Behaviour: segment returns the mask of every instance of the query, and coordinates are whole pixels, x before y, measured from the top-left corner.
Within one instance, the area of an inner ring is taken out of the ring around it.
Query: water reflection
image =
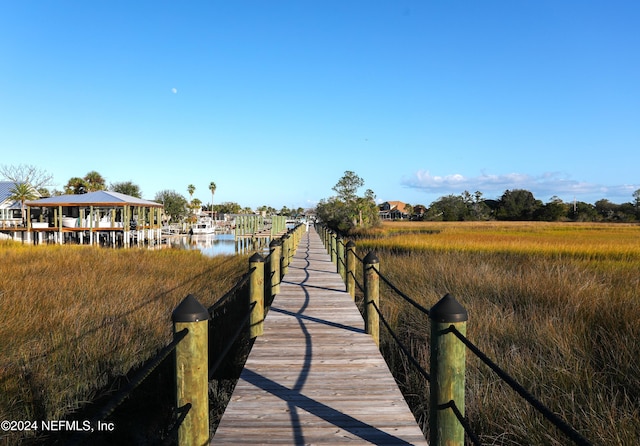
[[[167,242],[173,249],[179,249],[200,250],[205,256],[230,255],[255,252],[260,250],[263,254],[268,253],[268,247],[269,239],[262,239],[254,241],[247,239],[236,241],[233,233],[227,233],[225,234],[180,235],[170,237]]]
[[[236,247],[236,243],[234,239],[234,234],[205,234],[201,235],[187,235],[173,236],[168,241],[172,248],[181,249],[200,250],[203,254],[208,256],[225,255],[232,255],[237,253]]]

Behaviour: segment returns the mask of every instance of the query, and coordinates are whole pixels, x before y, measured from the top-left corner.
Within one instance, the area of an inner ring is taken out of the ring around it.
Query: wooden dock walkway
[[[303,237],[265,321],[263,336],[257,338],[226,410],[210,444],[270,444],[293,445],[338,444],[361,445],[427,445],[425,439],[372,338],[364,332],[364,322],[335,267],[315,231],[311,228]]]

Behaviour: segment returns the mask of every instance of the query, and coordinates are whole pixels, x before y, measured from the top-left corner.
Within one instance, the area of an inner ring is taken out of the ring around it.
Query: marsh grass
[[[0,419],[17,420],[56,420],[64,418],[91,402],[99,399],[118,379],[137,367],[170,341],[172,336],[171,312],[187,294],[194,294],[203,305],[210,306],[230,288],[246,270],[246,258],[242,256],[223,256],[208,258],[195,251],[130,249],[116,250],[83,246],[32,246],[0,241],[0,310],[3,320],[0,331]],[[20,439],[16,435],[4,437],[9,444]]]
[[[514,223],[458,224],[407,223],[383,226],[368,240],[365,233],[358,236],[358,253],[376,250],[380,261],[380,271],[405,293],[428,308],[449,292],[466,307],[469,313],[467,337],[544,403],[595,444],[612,445],[636,445],[640,435],[640,227],[629,225],[582,225]],[[562,445],[571,443],[470,353],[467,357],[466,413],[484,445]],[[389,290],[381,287],[382,309],[424,366],[429,364],[429,321]],[[383,348],[418,419],[426,423],[428,411],[428,386],[420,380],[405,359],[398,354],[388,338],[384,338]]]

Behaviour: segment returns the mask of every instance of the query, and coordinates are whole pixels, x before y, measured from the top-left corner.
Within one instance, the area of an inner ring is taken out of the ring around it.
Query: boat
[[[73,217],[69,217],[63,216],[62,219],[62,226],[65,227],[71,228],[78,227],[78,218]]]
[[[193,235],[210,234],[215,234],[215,225],[213,221],[210,217],[200,217],[196,223],[191,227],[189,233]]]

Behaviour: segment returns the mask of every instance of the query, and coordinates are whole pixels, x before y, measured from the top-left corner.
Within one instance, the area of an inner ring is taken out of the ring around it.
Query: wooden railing
[[[363,258],[356,256],[356,244],[352,241],[345,242],[343,236],[321,224],[317,224],[316,229],[339,273],[345,282],[347,290],[355,300],[356,287],[363,293],[363,308],[366,332],[370,334],[379,346],[380,338],[379,332],[381,324],[387,329],[401,351],[416,368],[419,374],[430,383],[429,418],[429,442],[433,446],[465,445],[465,434],[474,445],[481,445],[476,433],[472,430],[465,413],[465,365],[467,348],[475,355],[526,401],[562,432],[575,444],[587,446],[592,444],[571,426],[553,412],[491,360],[466,337],[467,310],[448,293],[428,310],[400,290],[380,273],[379,260],[375,252],[370,252]],[[429,318],[431,327],[430,336],[430,372],[425,371],[394,332],[380,311],[380,280],[406,301]],[[356,259],[362,264],[363,285],[358,283],[356,277]]]
[[[262,335],[264,321],[268,305],[279,291],[280,282],[287,270],[304,230],[304,225],[298,225],[279,238],[271,240],[269,253],[265,258],[257,252],[250,257],[248,270],[238,283],[211,307],[207,309],[192,295],[187,295],[172,313],[173,330],[174,340],[166,346],[139,371],[128,386],[112,398],[91,422],[93,426],[103,422],[131,392],[166,358],[175,350],[176,418],[175,426],[179,446],[205,445],[209,443],[209,401],[208,396],[209,380],[243,330],[247,331],[250,339]],[[219,356],[215,358],[210,358],[209,333],[209,323],[225,302],[235,297],[238,290],[248,284],[248,295],[247,310],[240,325],[235,333],[224,340],[226,345]],[[91,432],[83,432],[76,435],[69,444],[82,444]]]

